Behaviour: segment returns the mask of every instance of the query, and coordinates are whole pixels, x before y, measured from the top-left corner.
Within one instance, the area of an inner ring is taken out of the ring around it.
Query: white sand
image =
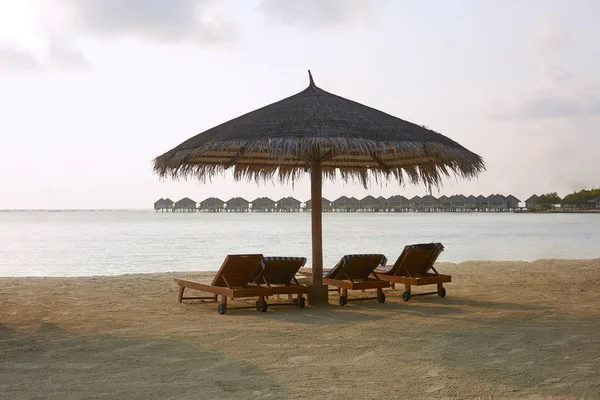
[[[187,273],[78,278],[0,278],[0,399],[117,399],[211,399],[299,399],[498,398],[557,399],[600,398],[600,259],[592,260],[542,260],[534,262],[472,262],[436,265],[439,271],[453,274],[453,283],[447,285],[448,297],[442,299],[436,296],[417,297],[405,304],[401,299],[401,290],[388,292],[385,305],[369,300],[321,309],[271,308],[266,314],[250,310],[233,310],[223,316],[216,313],[216,304],[176,303],[177,287],[172,280],[174,276],[210,281],[210,273]],[[332,293],[331,304],[337,304],[337,296]]]

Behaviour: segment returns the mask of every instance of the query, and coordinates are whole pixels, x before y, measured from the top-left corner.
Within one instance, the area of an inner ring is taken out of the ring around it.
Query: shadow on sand
[[[277,399],[285,397],[281,386],[269,375],[249,362],[231,359],[222,354],[202,349],[183,342],[161,340],[139,337],[135,338],[87,335],[79,336],[63,330],[52,324],[44,324],[35,334],[23,335],[0,324],[0,393],[4,399],[19,398],[54,399],[64,398],[127,399],[171,398],[183,399],[216,398],[221,399],[262,398]]]

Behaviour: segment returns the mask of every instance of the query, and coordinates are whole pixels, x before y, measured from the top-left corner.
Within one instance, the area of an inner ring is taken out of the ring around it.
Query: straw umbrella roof
[[[283,181],[294,180],[301,176],[315,161],[320,163],[324,177],[334,178],[337,168],[344,179],[358,178],[366,187],[370,171],[375,178],[395,177],[402,184],[407,178],[412,184],[424,183],[427,187],[438,186],[442,177],[454,174],[466,178],[474,177],[485,168],[482,158],[454,141],[432,130],[336,95],[317,87],[310,75],[310,84],[306,89],[292,96],[246,114],[196,135],[158,157],[154,161],[154,170],[162,177],[191,177],[203,181],[233,166],[235,179],[266,180],[276,176]]]

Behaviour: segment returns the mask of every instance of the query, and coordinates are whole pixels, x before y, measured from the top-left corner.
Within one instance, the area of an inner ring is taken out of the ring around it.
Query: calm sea
[[[148,211],[10,211],[0,212],[0,276],[64,276],[109,275],[128,273],[200,270],[217,270],[226,254],[261,253],[265,255],[304,256],[311,259],[310,213],[177,214]],[[459,262],[469,260],[533,260],[541,258],[600,258],[600,214],[551,214],[474,213],[327,213],[323,215],[325,267],[333,266],[342,255],[350,253],[383,253],[390,259],[396,259],[405,244],[442,241],[446,249],[438,261]]]

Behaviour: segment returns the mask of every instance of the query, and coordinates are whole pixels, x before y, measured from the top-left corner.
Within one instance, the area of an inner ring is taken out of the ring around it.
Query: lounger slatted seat
[[[336,291],[341,292],[339,300],[341,306],[345,306],[350,299],[348,297],[348,290],[354,290],[377,289],[377,297],[372,297],[351,299],[352,301],[361,300],[377,299],[381,303],[385,303],[385,296],[382,289],[390,287],[390,282],[379,279],[374,271],[379,265],[385,265],[387,260],[383,254],[353,254],[344,256],[333,269],[324,271],[323,274],[323,284],[337,287]],[[300,272],[307,277],[312,275],[308,272]]]
[[[396,283],[405,285],[405,289],[402,296],[403,300],[407,301],[414,296],[437,294],[441,297],[445,297],[447,292],[442,283],[451,282],[451,276],[439,274],[433,265],[445,247],[440,243],[429,243],[427,244],[415,244],[406,246],[394,265],[376,268],[375,274],[381,279],[391,282],[394,289]],[[437,291],[433,292],[417,293],[412,293],[411,286],[433,285],[437,285]]]
[[[307,259],[303,257],[277,257],[272,256],[268,257],[264,257],[262,261],[262,267],[258,272],[254,278],[255,282],[263,283],[269,287],[274,287],[279,286],[301,288],[305,291],[297,293],[297,298],[293,300],[292,293],[288,294],[289,303],[285,304],[278,303],[278,305],[297,305],[301,308],[304,308],[306,299],[301,295],[308,292],[308,288],[300,284],[296,278],[296,274],[306,263]]]
[[[252,279],[262,267],[263,256],[259,254],[252,254],[248,255],[228,255],[213,280],[211,284],[207,284],[183,279],[174,279],[180,287],[178,301],[195,299],[206,300],[217,302],[220,295],[220,303],[218,307],[218,312],[223,315],[228,309],[227,302],[228,298],[237,298],[258,297],[256,304],[252,306],[229,307],[230,309],[253,308],[266,312],[268,307],[265,297],[277,294],[290,294],[306,293],[307,288],[294,286],[268,287],[257,282],[251,283]],[[209,296],[184,297],[184,292],[187,288],[214,294]]]

